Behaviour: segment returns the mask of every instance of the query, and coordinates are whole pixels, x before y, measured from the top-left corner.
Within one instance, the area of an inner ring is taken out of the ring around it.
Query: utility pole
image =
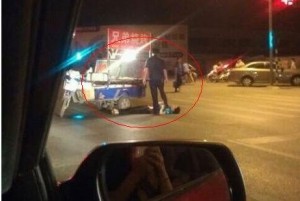
[[[269,49],[269,56],[270,68],[271,78],[270,82],[272,86],[274,83],[274,70],[273,59],[274,41],[273,24],[273,13],[272,4],[272,0],[269,0],[269,7],[268,11],[269,17],[268,16],[269,20],[269,31],[268,35]]]

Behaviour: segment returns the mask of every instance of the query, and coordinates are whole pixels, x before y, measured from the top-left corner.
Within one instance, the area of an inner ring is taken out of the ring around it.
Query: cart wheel
[[[118,101],[117,104],[118,109],[126,109],[130,108],[131,104],[130,100],[128,96],[121,96]]]

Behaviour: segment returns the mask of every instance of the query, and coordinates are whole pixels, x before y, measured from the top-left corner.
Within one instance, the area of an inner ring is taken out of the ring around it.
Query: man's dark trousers
[[[158,93],[157,89],[159,90],[160,94],[165,106],[168,106],[167,98],[165,93],[164,90],[164,81],[162,80],[150,80],[149,82],[151,94],[152,95],[153,109],[153,113],[155,114],[159,114],[160,106],[159,108],[158,97]]]

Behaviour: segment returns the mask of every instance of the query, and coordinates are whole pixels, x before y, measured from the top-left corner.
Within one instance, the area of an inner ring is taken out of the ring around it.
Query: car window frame
[[[60,65],[67,56],[71,43],[73,31],[76,25],[83,0],[68,0],[64,1],[56,0],[35,0],[22,1],[12,0],[4,4],[3,24],[7,28],[3,30],[3,44],[4,48],[2,73],[4,78],[2,87],[4,96],[2,100],[4,111],[3,110],[2,149],[2,179],[2,193],[9,191],[16,177],[25,177],[29,175],[34,176],[34,172],[38,171],[40,163],[45,153],[46,143],[57,97],[59,85],[62,82],[63,68],[56,72],[52,70]],[[12,59],[14,54],[16,59]]]

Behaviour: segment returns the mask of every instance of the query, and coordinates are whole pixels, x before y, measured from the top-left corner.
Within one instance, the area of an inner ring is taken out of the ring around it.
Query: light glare
[[[74,115],[72,118],[77,120],[81,120],[85,118],[85,116],[81,114],[76,114],[78,115]]]
[[[81,52],[77,52],[76,55],[76,60],[81,60],[82,59],[82,55]]]
[[[138,52],[137,50],[129,49],[130,50],[125,50],[121,58],[122,61],[126,62],[130,62],[136,59]]]

